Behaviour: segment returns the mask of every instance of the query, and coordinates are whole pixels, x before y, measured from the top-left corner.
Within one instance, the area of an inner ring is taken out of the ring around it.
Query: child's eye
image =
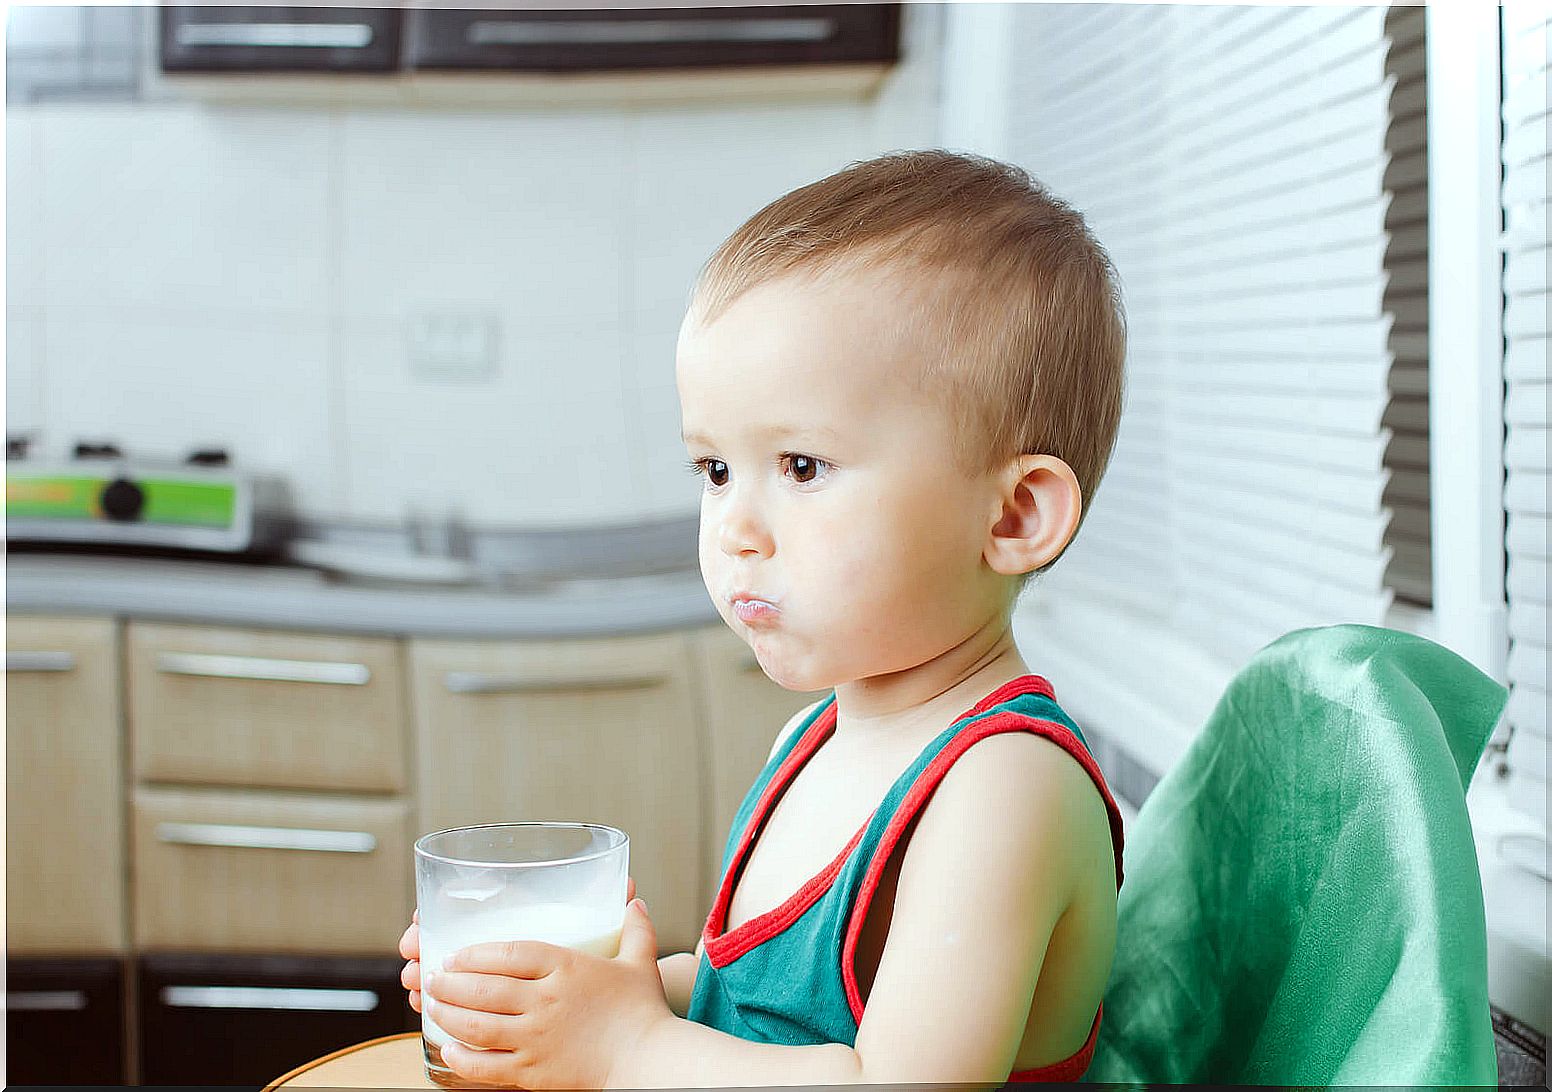
[[[713,486],[718,487],[726,483],[728,472],[726,464],[720,460],[708,458],[690,460],[686,465],[692,473],[704,475]]]
[[[820,473],[820,468],[829,466],[824,461],[811,456],[795,453],[783,453],[781,457],[783,461],[789,462],[794,476],[794,480],[802,484],[806,484],[816,479]]]

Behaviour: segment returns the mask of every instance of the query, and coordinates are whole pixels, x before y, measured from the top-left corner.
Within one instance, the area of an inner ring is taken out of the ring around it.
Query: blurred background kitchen
[[[1018,608],[1020,648],[1077,717],[1129,815],[1182,753],[1232,674],[1267,641],[1302,626],[1351,621],[1415,631],[1453,648],[1512,689],[1508,710],[1472,785],[1504,1083],[1543,1080],[1547,1013],[1548,5],[1529,1],[1502,8],[905,4],[525,8],[8,7],[6,28],[7,868],[9,1077],[13,1082],[258,1083],[337,1046],[413,1026],[393,948],[414,904],[410,843],[428,830],[482,821],[574,818],[621,825],[665,951],[692,948],[709,904],[730,819],[786,716],[815,697],[777,689],[718,618],[695,569],[699,482],[684,469],[673,376],[674,337],[698,265],[745,216],[791,188],[890,149],[945,145],[1017,161],[1082,209],[1120,267],[1131,325],[1130,394],[1116,454],[1081,540]]]

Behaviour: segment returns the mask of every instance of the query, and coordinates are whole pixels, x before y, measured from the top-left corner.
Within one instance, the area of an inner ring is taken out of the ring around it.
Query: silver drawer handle
[[[444,684],[447,690],[456,694],[471,694],[532,693],[562,691],[602,691],[647,689],[662,685],[665,676],[581,677],[577,678],[551,677],[540,679],[513,676],[454,671],[444,674]]]
[[[157,669],[165,674],[218,678],[346,685],[363,685],[371,679],[371,672],[365,665],[356,663],[276,659],[242,656],[186,653],[158,653]]]
[[[678,42],[724,42],[827,41],[835,31],[835,21],[827,18],[749,18],[717,21],[705,21],[684,19],[644,20],[620,23],[558,20],[546,21],[514,21],[478,20],[470,24],[466,32],[467,42],[476,45],[602,44],[632,44]]]
[[[73,671],[77,665],[76,655],[67,651],[7,651],[6,656],[6,672],[60,673]]]
[[[87,1007],[87,996],[83,990],[39,990],[35,991],[8,992],[6,998],[6,1008],[11,1011],[81,1011]]]
[[[376,837],[368,832],[201,823],[162,822],[157,825],[157,837],[160,842],[185,845],[354,853],[371,853],[376,847]]]
[[[199,47],[206,46],[353,48],[365,48],[373,39],[373,30],[369,24],[231,23],[227,24],[191,24],[177,26],[177,43],[181,46]]]
[[[254,1009],[353,1012],[368,1012],[378,1008],[379,998],[375,991],[357,989],[227,986],[165,986],[159,991],[162,1003],[170,1007],[209,1009]]]

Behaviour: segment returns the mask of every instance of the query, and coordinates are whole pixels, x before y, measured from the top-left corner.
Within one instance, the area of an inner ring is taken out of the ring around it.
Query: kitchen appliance
[[[288,494],[281,479],[232,467],[229,454],[219,447],[194,450],[181,462],[132,459],[113,443],[78,442],[68,458],[36,457],[26,438],[8,438],[6,469],[6,540],[8,549],[23,544],[131,549],[135,552],[186,551],[248,556],[274,553],[283,543],[290,525]]]

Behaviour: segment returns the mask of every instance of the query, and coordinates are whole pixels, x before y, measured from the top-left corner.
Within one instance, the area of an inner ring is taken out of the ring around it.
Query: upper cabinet
[[[160,13],[159,50],[163,72],[392,72],[400,68],[402,12],[398,8],[195,6],[162,6]]]
[[[899,58],[900,4],[825,4],[555,9],[481,9],[300,7],[170,6],[161,8],[160,41],[161,69],[167,72],[293,72],[500,71],[533,73],[888,63]]]
[[[898,58],[899,4],[752,5],[748,6],[518,10],[412,10],[407,13],[406,65],[421,69],[469,69],[566,72],[575,71],[892,61]]]

